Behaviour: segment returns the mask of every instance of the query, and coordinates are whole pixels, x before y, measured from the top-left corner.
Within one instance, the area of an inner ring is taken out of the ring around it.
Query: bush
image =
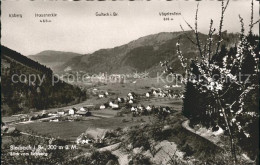
[[[133,129],[135,130],[130,130],[128,133],[129,139],[129,143],[132,144],[133,148],[142,147],[146,150],[150,149],[150,145],[149,140],[150,138],[146,131],[143,129]]]
[[[118,158],[109,151],[105,151],[101,152],[96,151],[92,153],[90,157],[91,160],[94,160],[90,163],[92,164],[97,165],[105,165],[108,161],[112,160],[118,164]]]
[[[91,116],[92,114],[89,110],[86,114],[86,116]]]
[[[149,158],[150,157],[147,157],[141,154],[137,154],[133,156],[129,163],[129,165],[151,165],[152,164]]]
[[[181,150],[184,152],[185,152],[185,157],[188,156],[192,156],[194,152],[192,148],[187,144],[185,144],[182,148]]]

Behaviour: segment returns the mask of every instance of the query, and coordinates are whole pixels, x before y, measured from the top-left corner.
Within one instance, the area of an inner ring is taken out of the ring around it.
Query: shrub
[[[91,164],[99,165],[103,165],[107,163],[108,161],[112,160],[118,164],[117,162],[118,158],[109,151],[105,151],[101,152],[96,151],[92,153],[90,157],[91,161],[92,160]]]
[[[146,151],[147,150],[151,147],[150,146],[149,140],[150,138],[147,133],[144,129],[133,129],[128,132],[129,139],[129,143],[132,144],[133,148],[139,147],[143,147]]]
[[[135,154],[129,162],[129,165],[151,165],[152,164],[149,157],[147,157],[141,154],[136,154],[136,156]]]
[[[185,152],[185,156],[192,156],[194,152],[192,148],[187,144],[185,144],[182,148],[181,150],[184,152]]]

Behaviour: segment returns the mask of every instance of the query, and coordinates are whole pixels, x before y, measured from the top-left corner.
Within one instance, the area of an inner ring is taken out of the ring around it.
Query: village
[[[145,129],[148,125],[154,122],[159,118],[162,120],[173,117],[181,112],[183,92],[181,85],[161,84],[157,83],[155,78],[146,78],[144,79],[138,78],[124,83],[111,83],[107,85],[95,85],[87,90],[89,96],[88,100],[82,103],[62,108],[56,108],[28,114],[22,114],[14,115],[8,118],[3,118],[2,127],[3,141],[5,141],[11,136],[33,136],[43,138],[49,138],[49,136],[55,139],[62,139],[71,144],[77,145],[77,148],[84,150],[84,153],[75,157],[75,159],[83,156],[90,152],[94,149],[100,151],[112,150],[115,150],[115,155],[118,155],[120,164],[127,162],[126,158],[126,154],[121,155],[118,148],[125,143],[125,139],[135,126],[136,127]],[[162,125],[163,130],[167,131],[171,127]],[[153,83],[153,87],[149,87],[150,83]],[[162,157],[158,160],[164,159]],[[34,133],[40,134],[40,136]]]
[[[124,95],[119,94],[110,89],[106,90],[95,87],[88,90],[91,100],[95,100],[97,102],[94,104],[82,104],[65,108],[60,108],[48,110],[43,110],[39,112],[34,112],[27,114],[21,114],[13,115],[10,117],[4,117],[2,123],[2,134],[5,135],[19,134],[17,128],[23,128],[27,125],[32,125],[36,123],[47,123],[70,122],[85,121],[98,120],[104,118],[109,118],[117,116],[128,116],[132,118],[136,117],[160,115],[165,117],[176,112],[176,108],[166,105],[154,105],[152,99],[164,99],[168,101],[174,100],[180,102],[183,96],[179,89],[181,87],[177,85],[165,85],[161,88],[157,88],[153,87],[149,88],[145,88],[142,93],[131,90],[128,92],[125,91]],[[100,140],[91,139],[87,139],[81,133],[78,138],[74,142],[78,144],[83,144],[93,142],[100,142]],[[135,85],[136,80],[134,83],[132,82],[128,84],[136,86]],[[116,85],[122,85],[119,83],[115,84]],[[99,130],[98,132],[104,132]],[[86,101],[89,103],[91,101]]]

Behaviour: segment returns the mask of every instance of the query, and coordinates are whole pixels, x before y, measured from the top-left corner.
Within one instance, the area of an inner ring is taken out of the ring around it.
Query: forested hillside
[[[52,83],[58,79],[53,74],[52,70],[8,48],[3,46],[1,46],[1,110],[2,115],[9,115],[21,113],[26,113],[39,110],[46,109],[54,107],[59,107],[64,106],[70,104],[74,104],[86,99],[86,93],[79,88],[61,81],[54,83]]]
[[[177,55],[175,46],[179,39],[184,53],[186,58],[190,59],[195,57],[197,52],[196,46],[188,41],[187,36],[193,40],[195,40],[195,36],[192,31],[182,31],[180,32],[164,32],[156,34],[145,36],[124,45],[109,49],[102,49],[95,52],[91,54],[80,56],[74,57],[69,60],[55,71],[61,72],[65,70],[66,68],[70,68],[75,71],[79,71],[81,70],[90,73],[108,72],[109,73],[131,73],[136,71],[141,72],[148,71],[151,76],[157,73],[163,71],[159,65],[159,61],[169,60],[174,64],[172,66],[176,73],[182,72],[183,70],[181,66]],[[223,40],[222,44],[228,47],[235,46],[239,38],[238,34],[223,32]],[[199,35],[202,43],[207,42],[207,35],[200,33]],[[217,40],[217,36],[213,35],[213,40]]]

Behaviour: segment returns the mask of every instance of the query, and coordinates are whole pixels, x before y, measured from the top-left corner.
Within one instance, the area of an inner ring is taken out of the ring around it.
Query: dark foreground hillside
[[[56,82],[57,78],[53,76],[52,70],[8,48],[1,45],[1,111],[2,115],[11,115],[19,113],[26,113],[39,110],[46,109],[54,107],[59,107],[70,104],[74,104],[86,99],[86,94],[77,87],[60,81],[53,84],[52,82]]]

